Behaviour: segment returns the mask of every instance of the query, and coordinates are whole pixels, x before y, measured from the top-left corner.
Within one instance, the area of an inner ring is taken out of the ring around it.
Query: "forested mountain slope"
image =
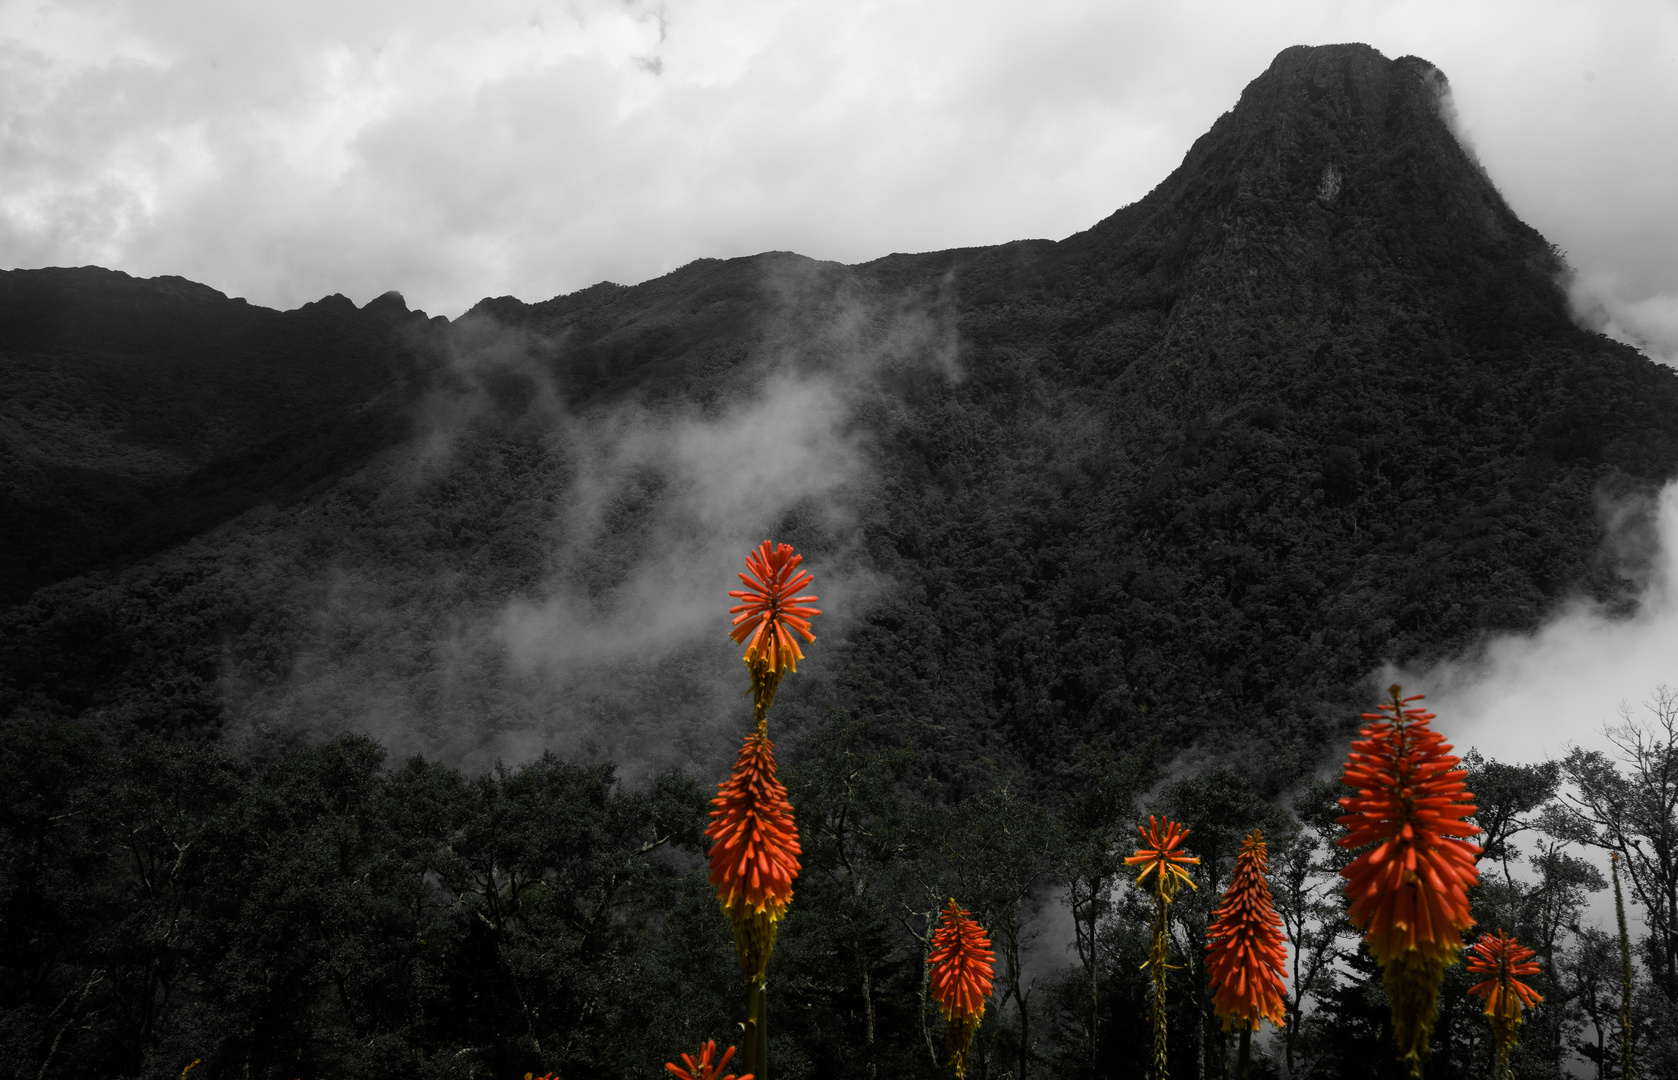
[[[1309,775],[1343,751],[1387,661],[1415,664],[1530,626],[1579,593],[1628,606],[1639,545],[1606,541],[1606,512],[1635,530],[1639,502],[1678,472],[1678,375],[1568,319],[1559,255],[1519,220],[1450,131],[1443,76],[1360,45],[1286,49],[1151,194],[1073,238],[891,257],[853,267],[784,253],[699,262],[630,288],[606,283],[539,303],[494,298],[451,323],[409,311],[393,294],[358,309],[342,298],[271,312],[172,277],[142,281],[94,268],[0,273],[0,1070],[26,1076],[654,1077],[680,1051],[737,1029],[738,973],[703,860],[706,801],[748,723],[739,654],[726,635],[730,589],[750,545],[791,542],[815,574],[817,642],[779,691],[772,722],[800,833],[798,894],[776,945],[772,1026],[776,1076],[835,1079],[947,1076],[925,992],[927,932],[952,891],[970,904],[999,946],[994,1005],[975,1041],[976,1076],[1133,1077],[1147,1069],[1149,951],[1141,894],[1118,886],[1139,814],[1159,811],[1189,825],[1198,891],[1180,894],[1173,923],[1170,1066],[1179,1076],[1229,1076],[1231,1040],[1214,1019],[1204,974],[1206,928],[1237,844],[1261,826],[1271,838],[1277,901],[1322,967],[1292,985],[1290,1025],[1259,1048],[1253,1075],[1394,1077],[1391,1019],[1338,898],[1337,787]],[[1543,948],[1546,1004],[1528,1016],[1520,1075],[1559,1075],[1619,1008],[1617,944],[1579,921],[1604,883],[1561,844],[1522,837],[1552,808],[1562,768],[1470,761],[1481,823],[1497,831],[1473,900],[1482,923],[1504,924]],[[1483,1076],[1490,1067],[1479,1006],[1448,978],[1430,1076]],[[1653,983],[1639,983],[1646,1070],[1678,1053]]]
[[[210,287],[171,277],[143,280],[95,267],[0,271],[0,603],[17,602],[41,585],[107,562],[127,562],[150,554],[270,498],[292,496],[406,436],[415,370],[392,325],[417,319],[398,301],[380,300],[361,311],[340,295],[282,314],[230,299]]]
[[[4,614],[4,708],[12,714],[98,716],[143,728],[328,732],[347,727],[459,760],[590,744],[603,756],[685,758],[727,698],[719,630],[688,611],[652,646],[622,628],[658,567],[721,606],[729,567],[696,536],[792,539],[841,590],[824,651],[790,709],[832,705],[885,720],[958,782],[973,758],[1049,773],[1089,739],[1238,751],[1268,789],[1315,761],[1375,667],[1458,651],[1489,630],[1528,627],[1574,590],[1615,597],[1623,569],[1602,557],[1599,499],[1649,491],[1678,467],[1678,381],[1670,371],[1569,321],[1557,255],[1510,210],[1441,116],[1443,78],[1425,61],[1339,46],[1285,50],[1153,193],[1076,237],[833,265],[784,254],[698,263],[634,288],[605,284],[538,304],[490,299],[446,328],[383,298],[358,313],[340,298],[277,315],[168,278],[116,288],[94,271],[13,272],[0,294],[8,403],[5,542],[31,583],[258,508],[168,553],[48,585]],[[622,648],[580,649],[605,625]],[[782,466],[746,495],[764,461]]]

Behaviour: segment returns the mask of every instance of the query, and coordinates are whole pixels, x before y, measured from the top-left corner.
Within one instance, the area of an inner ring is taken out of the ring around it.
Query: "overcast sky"
[[[98,264],[142,275],[179,274],[263,304],[288,308],[335,291],[362,302],[392,288],[428,311],[455,316],[485,294],[541,300],[603,279],[634,284],[697,258],[783,249],[852,263],[891,253],[1069,235],[1147,193],[1284,46],[1356,40],[1435,61],[1451,79],[1466,131],[1516,211],[1563,247],[1624,332],[1678,338],[1678,0],[1518,0],[1514,2],[1236,2],[739,0],[451,2],[436,0],[92,0],[0,0],[0,267]]]

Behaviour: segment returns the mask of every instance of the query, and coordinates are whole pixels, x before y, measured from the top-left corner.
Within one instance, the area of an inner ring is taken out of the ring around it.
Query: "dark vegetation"
[[[1202,892],[1180,904],[1186,970],[1174,979],[1177,1075],[1224,1076],[1224,1042],[1196,989],[1198,929],[1244,830],[1275,829],[1279,881],[1291,878],[1306,955],[1330,958],[1267,1067],[1300,1075],[1379,1076],[1385,1006],[1329,889],[1332,793],[1310,779],[1339,750],[1379,665],[1457,656],[1493,631],[1529,629],[1570,594],[1627,605],[1640,556],[1636,512],[1617,545],[1604,546],[1602,504],[1635,508],[1678,469],[1678,376],[1568,320],[1558,253],[1514,215],[1438,116],[1439,76],[1423,61],[1339,46],[1285,51],[1154,192],[1077,237],[832,266],[785,255],[697,263],[633,289],[604,284],[537,305],[502,297],[446,327],[387,297],[358,310],[340,297],[276,314],[172,278],[141,282],[94,269],[0,273],[0,692],[5,846],[0,1056],[19,1075],[170,1075],[203,1056],[202,1076],[652,1075],[680,1050],[729,1033],[738,975],[700,864],[704,800],[738,734],[686,747],[687,685],[731,663],[725,648],[614,676],[615,697],[590,705],[616,729],[683,746],[690,768],[615,782],[608,752],[475,775],[434,759],[393,763],[361,736],[355,706],[309,687],[401,683],[403,731],[514,731],[531,711],[492,647],[452,658],[447,628],[536,592],[557,572],[606,605],[672,481],[653,469],[622,482],[600,539],[555,571],[553,528],[583,464],[555,427],[632,405],[645,416],[718,415],[777,375],[840,380],[872,469],[842,528],[793,502],[763,529],[806,550],[821,585],[825,558],[891,583],[863,611],[841,612],[780,706],[807,864],[771,973],[778,1076],[932,1075],[938,1028],[919,979],[930,914],[950,891],[983,914],[1003,957],[1031,957],[1032,912],[1052,896],[1071,906],[1076,954],[1008,964],[974,1060],[982,1075],[1140,1076],[1146,926],[1114,863],[1143,807],[1180,815],[1207,861]],[[1524,846],[1484,905],[1544,952],[1550,1008],[1529,1023],[1521,1075],[1548,1076],[1599,1016],[1612,1042],[1618,974],[1578,913],[1596,878],[1564,848]],[[1434,1063],[1439,1077],[1485,1070],[1484,1031],[1451,982]],[[1602,841],[1577,820],[1545,815],[1556,779],[1483,765],[1515,788],[1512,817],[1576,844]],[[1646,1004],[1671,999],[1672,951],[1655,934]],[[368,615],[327,626],[320,613],[349,580]],[[846,366],[858,342],[880,360],[862,377]],[[926,357],[946,342],[959,378]]]

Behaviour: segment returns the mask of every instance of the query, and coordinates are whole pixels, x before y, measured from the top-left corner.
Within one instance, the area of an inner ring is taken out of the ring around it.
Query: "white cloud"
[[[1620,342],[1634,346],[1651,358],[1678,368],[1678,291],[1639,297],[1620,274],[1597,272],[1577,275],[1570,284],[1570,299],[1576,315],[1583,324]]]
[[[395,287],[420,306],[454,315],[486,293],[538,299],[604,279],[641,281],[695,258],[780,249],[853,262],[887,253],[1071,234],[1148,191],[1283,46],[1363,39],[1392,56],[1413,51],[1445,69],[1481,157],[1516,209],[1567,250],[1584,274],[1620,273],[1625,302],[1678,293],[1678,144],[1661,133],[1678,130],[1678,10],[1654,0],[1607,6],[1570,3],[1120,3],[1074,0],[1027,5],[930,0],[833,5],[794,0],[623,2],[268,4],[171,0],[142,3],[14,3],[0,8],[0,247],[14,266],[98,262],[143,274],[178,273],[281,307],[339,290],[362,302]]]
[[[1661,683],[1678,686],[1678,483],[1666,486],[1652,507],[1620,506],[1608,508],[1609,545],[1632,555],[1627,566],[1643,564],[1646,575],[1634,614],[1620,616],[1583,598],[1568,605],[1532,635],[1507,635],[1491,641],[1481,657],[1447,663],[1421,675],[1403,679],[1408,691],[1427,691],[1429,703],[1441,717],[1436,726],[1448,733],[1460,751],[1472,745],[1497,761],[1534,762],[1563,755],[1571,744],[1607,749],[1599,736],[1603,724],[1615,722],[1622,703],[1636,708]]]

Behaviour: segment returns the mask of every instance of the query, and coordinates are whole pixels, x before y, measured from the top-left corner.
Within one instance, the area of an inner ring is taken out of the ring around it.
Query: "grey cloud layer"
[[[179,273],[270,305],[291,306],[336,290],[363,301],[394,287],[426,309],[454,315],[485,294],[540,299],[604,279],[637,282],[695,258],[780,249],[840,260],[1075,232],[1145,193],[1284,45],[1354,39],[1431,58],[1451,76],[1465,127],[1515,208],[1568,251],[1617,325],[1662,326],[1678,298],[1678,143],[1663,134],[1678,129],[1678,8],[1653,0],[1606,6],[1563,3],[1118,3],[860,3],[676,0],[666,3],[400,3],[246,5],[156,0],[142,4],[14,2],[0,8],[0,248],[11,266],[100,263],[142,274]]]

